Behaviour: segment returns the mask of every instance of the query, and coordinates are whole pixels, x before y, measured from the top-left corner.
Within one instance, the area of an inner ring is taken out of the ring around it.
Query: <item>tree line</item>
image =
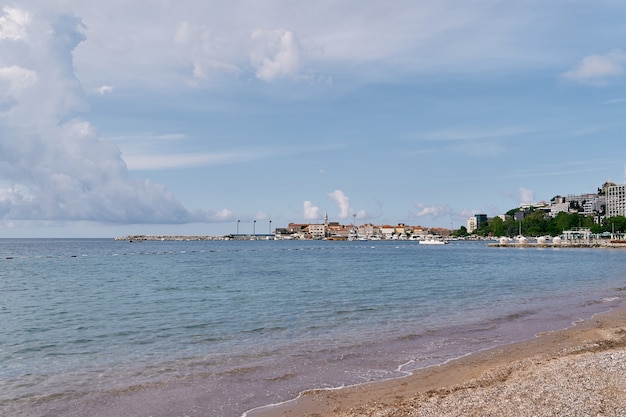
[[[569,230],[576,227],[589,228],[592,233],[599,234],[605,232],[611,232],[622,233],[626,231],[626,217],[622,216],[618,216],[605,219],[599,224],[595,222],[593,216],[585,216],[578,213],[568,213],[564,212],[558,213],[556,217],[545,216],[544,211],[536,210],[527,214],[523,220],[516,220],[511,216],[507,216],[505,221],[499,217],[495,217],[488,222],[480,225],[478,229],[472,233],[479,236],[494,236],[498,237],[503,236],[513,237],[521,233],[526,236],[558,236],[565,230]],[[468,235],[467,228],[463,226],[453,234],[460,237]]]

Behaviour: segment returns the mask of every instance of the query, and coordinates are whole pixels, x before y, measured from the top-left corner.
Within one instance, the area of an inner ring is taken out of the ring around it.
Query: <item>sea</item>
[[[145,241],[138,243],[108,239],[0,239],[0,415],[14,417],[54,416],[227,417],[252,416],[267,407],[292,400],[306,389],[330,389],[405,376],[420,368],[438,365],[473,352],[534,337],[542,332],[567,328],[596,314],[626,306],[626,250],[613,249],[489,247],[486,242],[452,242],[448,245],[421,245],[412,241]]]

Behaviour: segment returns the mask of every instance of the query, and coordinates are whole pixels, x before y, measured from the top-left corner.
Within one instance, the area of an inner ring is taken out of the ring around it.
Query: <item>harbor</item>
[[[549,248],[626,248],[626,242],[620,234],[607,233],[595,234],[588,228],[572,228],[574,229],[564,231],[559,237],[543,236],[531,239],[521,235],[511,239],[507,237],[502,237],[495,243],[488,244],[489,247],[524,247]]]

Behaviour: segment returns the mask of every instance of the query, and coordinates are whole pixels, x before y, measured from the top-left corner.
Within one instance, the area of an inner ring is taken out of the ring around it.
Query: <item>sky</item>
[[[226,1],[165,0],[0,0],[0,237],[111,237],[139,234],[219,235],[233,233],[265,233],[289,223],[320,223],[327,212],[330,221],[457,228],[478,212],[493,217],[525,203],[534,203],[560,195],[592,193],[606,181],[624,184],[626,173],[626,2],[611,0],[580,1],[562,0],[385,0],[232,0]]]

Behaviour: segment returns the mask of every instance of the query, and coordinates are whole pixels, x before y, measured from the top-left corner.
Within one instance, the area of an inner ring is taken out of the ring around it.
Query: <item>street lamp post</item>
[[[273,221],[269,220],[269,233],[267,234],[271,235],[272,233],[271,228],[272,230],[271,226],[272,222]]]
[[[255,230],[256,220],[254,220],[253,223],[253,236],[256,236]]]
[[[237,220],[237,235],[239,235],[239,228],[240,220]]]

